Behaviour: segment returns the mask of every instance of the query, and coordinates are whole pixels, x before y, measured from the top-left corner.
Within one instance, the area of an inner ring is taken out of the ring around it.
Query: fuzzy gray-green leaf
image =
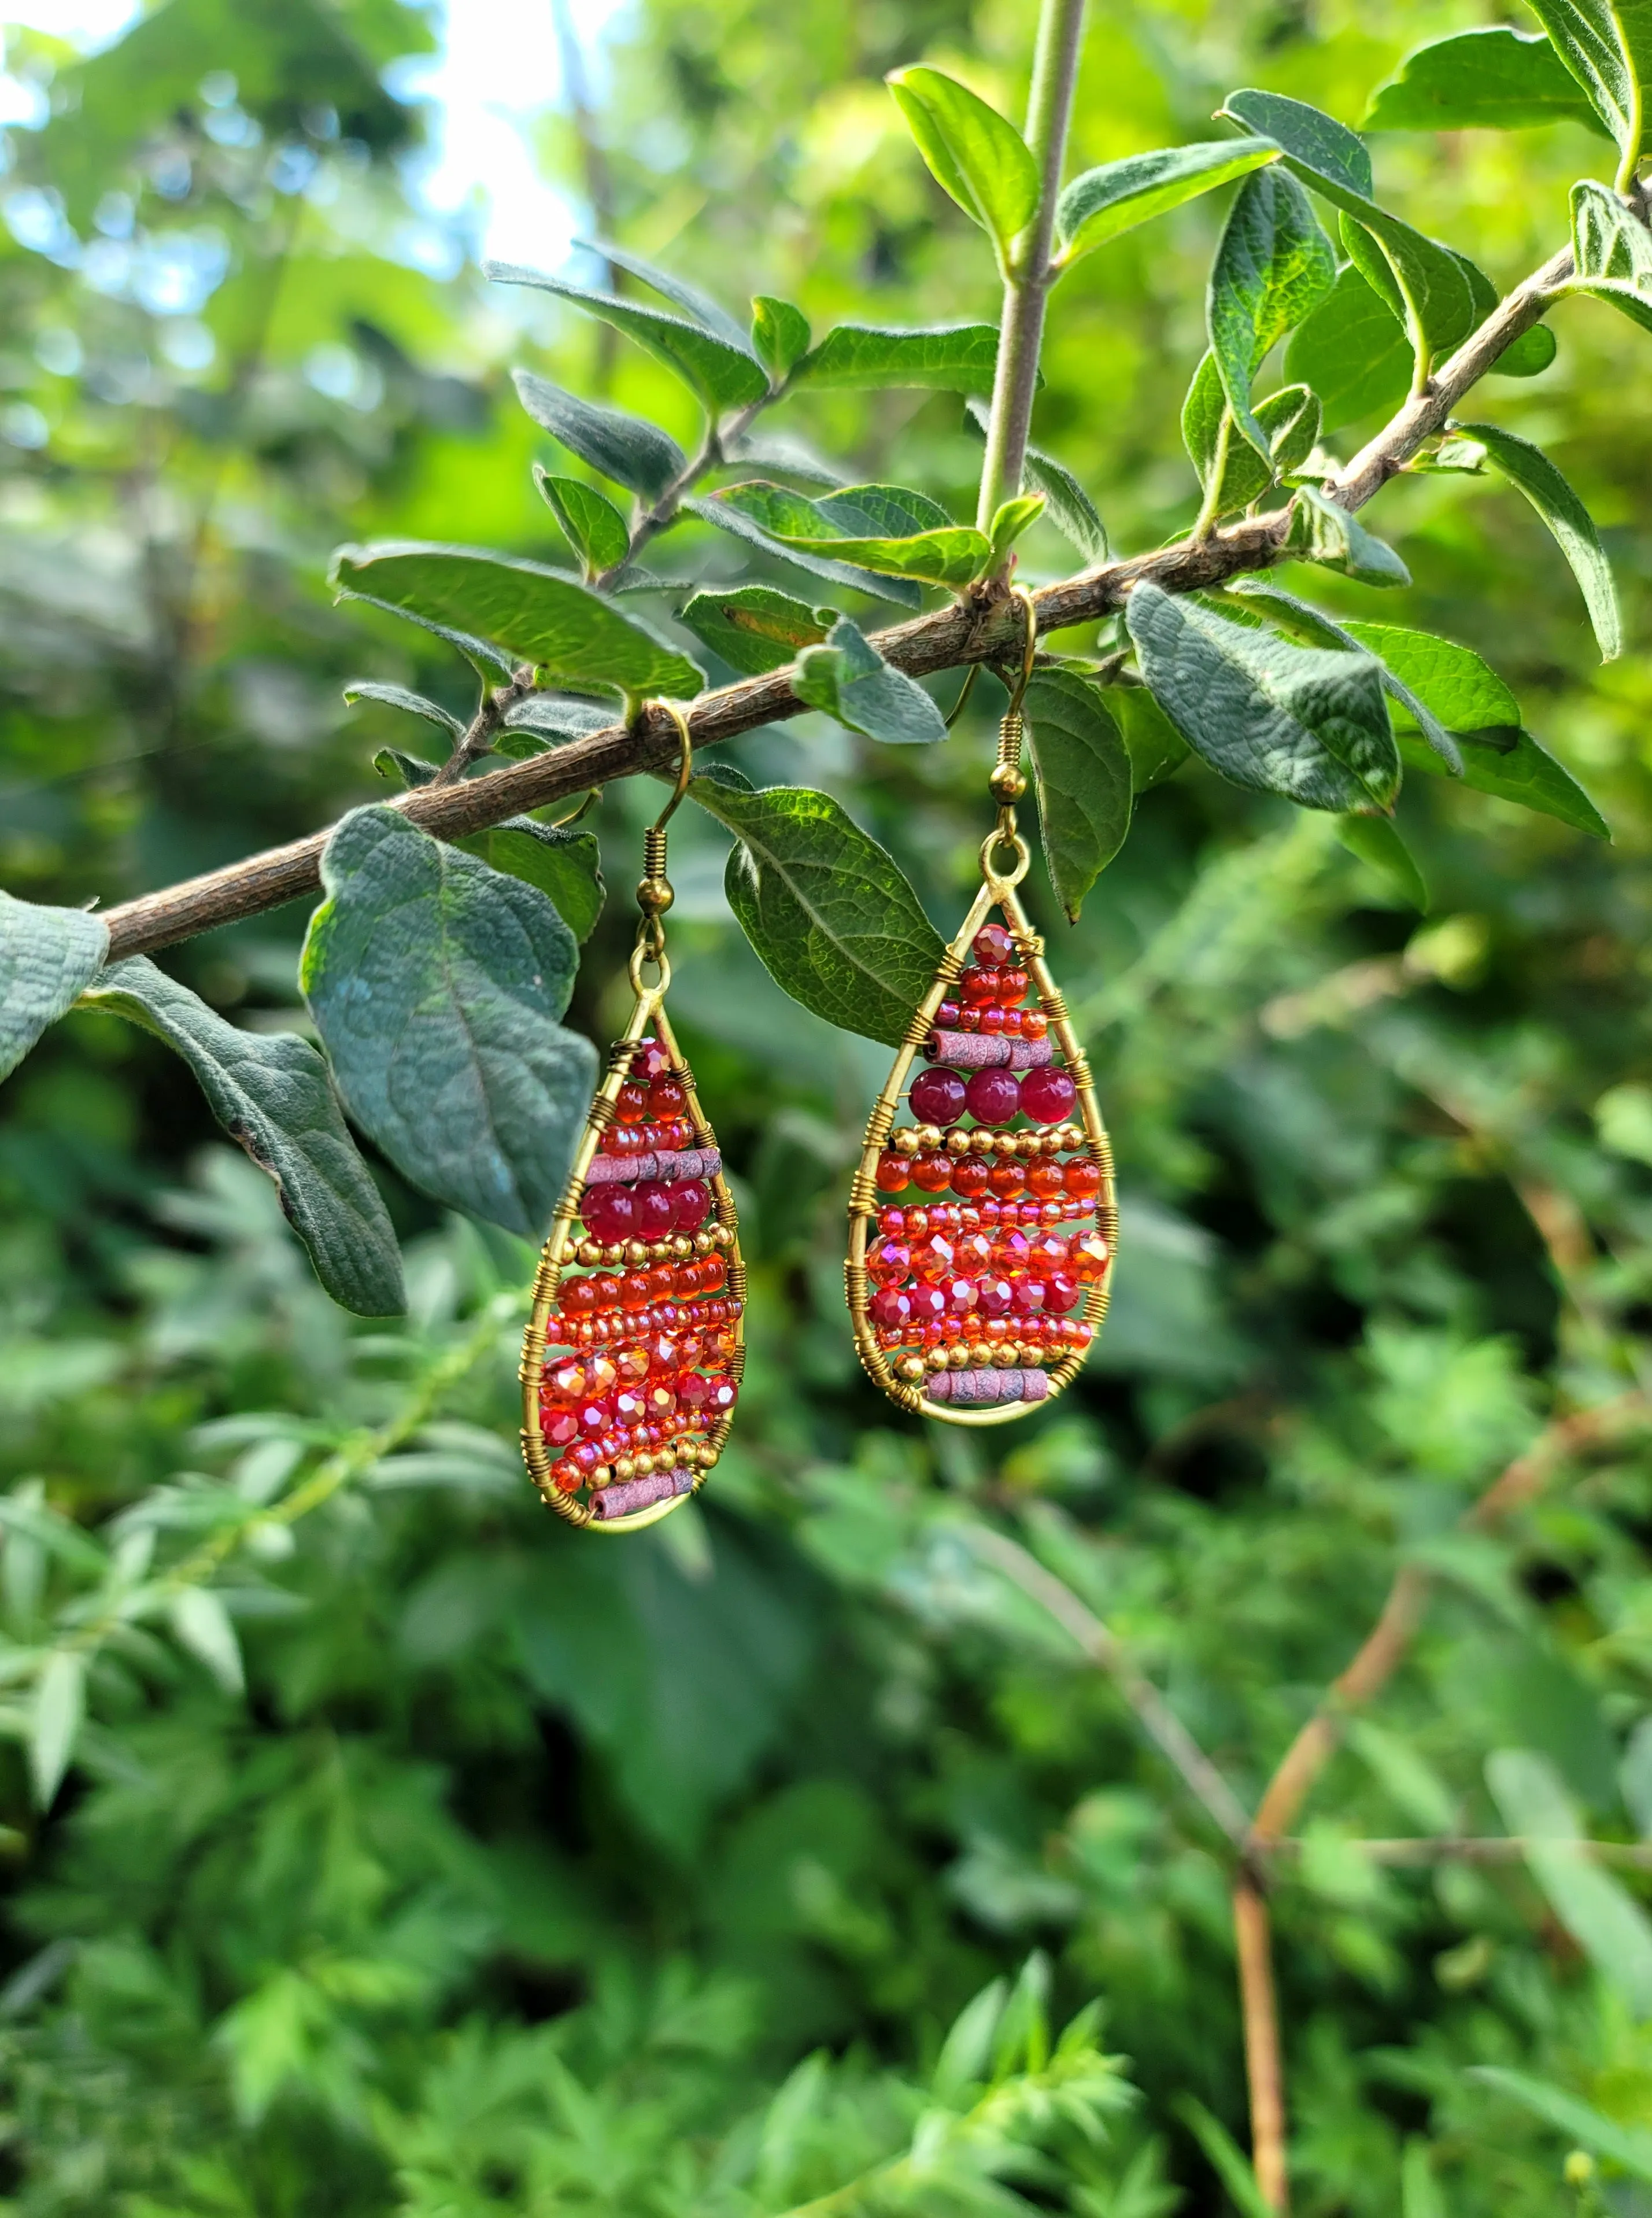
[[[913,678],[888,663],[848,617],[840,617],[822,644],[807,647],[800,654],[792,688],[800,700],[834,717],[848,728],[887,744],[932,744],[946,738],[946,724],[934,701]]]
[[[679,611],[679,620],[733,669],[755,676],[789,663],[801,649],[824,641],[833,615],[831,610],[816,610],[770,586],[752,585],[723,592],[709,591],[698,593]]]
[[[244,1032],[220,1018],[193,993],[141,955],[111,965],[84,996],[88,1004],[125,1017],[164,1041],[189,1064],[220,1125],[275,1184],[282,1210],[306,1246],[321,1284],[343,1308],[370,1316],[399,1313],[405,1307],[399,1245],[381,1196],[346,1126],[326,1063],[312,1044],[290,1033]]]
[[[1027,736],[1035,770],[1043,846],[1053,886],[1069,921],[1077,922],[1087,892],[1122,846],[1129,830],[1132,802],[1132,767],[1129,749],[1098,687],[1071,672],[1050,671],[1035,673],[1024,698]]]
[[[1259,367],[1279,339],[1302,323],[1333,287],[1336,272],[1333,250],[1300,183],[1280,166],[1249,176],[1234,201],[1216,257],[1208,293],[1207,312],[1210,345],[1230,410],[1241,431],[1259,455],[1271,459],[1269,435],[1253,412],[1250,386]]]
[[[611,480],[649,499],[657,499],[686,468],[687,457],[670,436],[645,419],[575,396],[534,373],[520,369],[511,373],[520,400],[529,416],[581,459]]]
[[[29,903],[0,891],[0,1079],[16,1067],[49,1025],[63,1015],[100,970],[108,954],[108,933],[102,920],[87,911]]]
[[[1497,425],[1457,422],[1451,427],[1483,444],[1491,461],[1537,510],[1564,554],[1582,592],[1603,660],[1612,660],[1622,650],[1622,627],[1614,581],[1596,527],[1580,498],[1557,467],[1533,443]]]
[[[393,809],[379,805],[351,811],[335,830],[322,862],[326,898],[311,919],[300,979],[350,1113],[410,1180],[443,1202],[531,1240],[541,1236],[566,1180],[596,1080],[597,1057],[589,1043],[560,1026],[578,962],[574,936],[545,895],[420,832]]]
[[[827,1022],[894,1046],[901,1042],[914,1010],[932,982],[945,946],[894,859],[827,795],[805,789],[781,786],[744,794],[707,780],[696,780],[692,796],[737,835],[724,877],[730,905],[757,954],[785,991]]]

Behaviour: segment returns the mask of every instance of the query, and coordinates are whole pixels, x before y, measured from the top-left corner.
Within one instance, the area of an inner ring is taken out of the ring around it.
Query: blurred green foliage
[[[1652,1473],[1632,1432],[1610,1437],[1494,1532],[1463,1535],[1463,1511],[1554,1413],[1640,1390],[1652,1280],[1652,1032],[1647,1023],[1652,435],[1633,328],[1581,300],[1556,310],[1554,367],[1482,393],[1484,412],[1554,451],[1605,527],[1631,649],[1600,670],[1578,592],[1525,504],[1498,485],[1418,477],[1378,504],[1416,583],[1401,617],[1477,647],[1610,820],[1612,846],[1439,779],[1408,783],[1399,820],[1434,896],[1422,925],[1330,825],[1185,766],[1151,790],[1078,928],[1036,895],[1115,1128],[1127,1205],[1116,1309],[1082,1388],[995,1453],[897,1423],[855,1368],[840,1304],[841,1189],[885,1052],[813,1022],[770,984],[722,906],[721,833],[679,821],[674,1011],[733,1165],[754,1271],[749,1394],[706,1503],[613,1550],[548,1521],[515,1463],[512,1304],[528,1249],[452,1222],[382,1174],[411,1260],[406,1329],[350,1325],[317,1288],[263,1178],[216,1140],[187,1074],[152,1040],[90,1013],[61,1025],[7,1087],[0,1137],[0,1605],[9,1639],[97,1657],[48,1682],[87,1721],[49,1817],[33,1814],[39,1718],[0,1697],[4,2209],[136,2217],[1055,2209],[1111,2218],[1222,2207],[1189,2096],[1245,2138],[1224,1848],[1103,1677],[981,1555],[982,1532],[1013,1532],[1109,1623],[1250,1802],[1408,1558],[1435,1574],[1416,1656],[1328,1769],[1274,1901],[1299,2207],[1374,2218],[1652,2208],[1623,2164],[1561,2172],[1569,2140],[1476,2068],[1523,2072],[1625,2128],[1652,2127],[1652,2041],[1629,1967],[1584,1948],[1519,1866],[1383,1869],[1349,1841],[1506,1829],[1486,1759],[1527,1748],[1599,1837],[1651,1830]],[[363,676],[468,709],[463,666],[373,611],[327,606],[333,544],[393,532],[566,558],[529,466],[565,467],[515,403],[518,361],[692,435],[681,391],[550,299],[490,290],[408,195],[396,162],[419,127],[378,76],[429,34],[393,0],[180,0],[95,62],[20,34],[9,63],[51,89],[52,123],[9,133],[0,257],[0,877],[30,900],[107,902],[307,829],[384,790],[370,764],[405,722],[341,690]],[[1029,11],[960,0],[641,0],[604,56],[599,131],[619,236],[739,307],[753,292],[903,325],[996,314],[991,263],[908,144],[882,73],[929,59],[1018,110]],[[1187,528],[1199,496],[1177,432],[1221,210],[1201,202],[1087,259],[1058,298],[1035,427],[1131,550]],[[1410,45],[1479,20],[1465,4],[1092,0],[1073,166],[1194,137],[1236,84],[1308,97],[1351,123]],[[827,788],[895,852],[948,931],[970,891],[988,736],[977,717],[944,750],[876,750],[815,716],[742,742],[742,767]],[[1375,139],[1383,192],[1508,284],[1551,251],[1599,141],[1573,122],[1544,131]],[[970,513],[981,447],[952,396],[816,393],[787,428]],[[167,965],[242,1025],[293,1029],[300,914],[282,912],[178,949]],[[607,914],[589,945],[574,1019],[612,1031],[627,924]],[[609,883],[628,882],[647,796],[614,790],[601,812]],[[102,1639],[122,1590],[181,1564],[165,1614]],[[589,153],[557,119],[542,152],[578,192]],[[1391,622],[1396,597],[1337,583],[1338,614]],[[1031,575],[1069,567],[1044,524],[1025,544]],[[702,571],[733,554],[685,526]]]

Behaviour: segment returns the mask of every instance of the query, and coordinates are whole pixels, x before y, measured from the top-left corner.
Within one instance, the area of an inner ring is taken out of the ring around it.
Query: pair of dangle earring
[[[1021,765],[1024,699],[1036,652],[1036,619],[1030,595],[1012,588],[1024,616],[1024,650],[989,783],[999,819],[981,848],[981,885],[913,1020],[869,1120],[851,1194],[845,1286],[857,1353],[869,1375],[901,1408],[951,1424],[980,1427],[1012,1422],[1060,1393],[1078,1374],[1108,1309],[1117,1220],[1113,1162],[1090,1070],[1017,889],[1030,861],[1014,811],[1027,786]],[[904,1095],[910,1122],[897,1123]]]
[[[676,703],[660,702],[680,740],[677,786],[657,821],[645,833],[638,934],[628,967],[634,1006],[596,1096],[537,1269],[522,1364],[523,1459],[547,1504],[570,1523],[597,1531],[630,1532],[659,1521],[699,1489],[727,1440],[742,1376],[745,1276],[733,1203],[722,1174],[720,1150],[665,1010],[671,974],[662,920],[675,896],[666,875],[667,827],[692,774],[688,719]]]

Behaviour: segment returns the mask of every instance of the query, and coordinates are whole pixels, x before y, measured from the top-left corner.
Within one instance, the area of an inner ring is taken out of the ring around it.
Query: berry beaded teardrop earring
[[[641,918],[628,971],[635,1005],[597,1094],[539,1265],[522,1365],[524,1460],[547,1504],[570,1522],[599,1531],[631,1531],[658,1521],[702,1485],[728,1434],[743,1366],[744,1273],[733,1201],[721,1174],[720,1152],[664,1009],[671,974],[661,919],[674,898],[666,874],[666,827],[686,789],[692,765],[687,719],[674,703],[660,703],[678,731],[682,755],[675,792],[645,838],[643,876],[636,891]]]
[[[1023,658],[989,784],[999,815],[981,851],[982,885],[913,1020],[869,1121],[851,1196],[846,1288],[858,1354],[869,1376],[900,1406],[949,1423],[980,1426],[1010,1422],[1061,1391],[1077,1374],[1107,1309],[1117,1223],[1112,1159],[1088,1067],[1017,889],[1030,859],[1014,814],[1027,784],[1020,766],[1024,697],[1032,672],[1037,631],[1031,598],[1014,588],[1026,620]],[[895,1128],[903,1090],[913,1122]]]

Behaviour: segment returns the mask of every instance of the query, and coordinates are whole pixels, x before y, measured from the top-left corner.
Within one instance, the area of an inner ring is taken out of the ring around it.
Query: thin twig
[[[678,746],[673,726],[659,713],[629,728],[622,723],[527,760],[449,786],[421,788],[388,802],[437,836],[459,837],[591,787],[664,765]],[[152,950],[314,892],[330,829],[107,911],[113,957]],[[1145,577],[1172,593],[1195,591],[1275,563],[1283,554],[1290,511],[1278,511],[1129,560],[1107,564],[1033,593],[1035,614],[1041,634],[1093,621],[1120,608],[1135,584]],[[1357,510],[1412,456],[1502,350],[1538,319],[1549,288],[1569,270],[1569,257],[1562,255],[1516,289],[1432,379],[1429,393],[1409,403],[1347,468],[1333,489],[1341,505]],[[1002,656],[1015,645],[1022,616],[1006,602],[967,599],[877,635],[874,643],[894,666],[916,677]],[[789,667],[701,696],[690,716],[690,735],[696,747],[722,741],[802,711]]]
[[[1289,2208],[1286,2127],[1278,2017],[1272,1967],[1270,1913],[1265,1897],[1248,1869],[1241,1869],[1234,1881],[1232,1898],[1241,2010],[1243,2043],[1250,2115],[1253,2168],[1262,2198],[1271,2210],[1282,2213]]]
[[[1055,1618],[1084,1651],[1110,1676],[1149,1738],[1232,1845],[1243,1853],[1251,1831],[1247,1815],[1228,1782],[1150,1682],[1137,1670],[1115,1635],[1074,1592],[1017,1543],[985,1527],[971,1531],[968,1545]]]

